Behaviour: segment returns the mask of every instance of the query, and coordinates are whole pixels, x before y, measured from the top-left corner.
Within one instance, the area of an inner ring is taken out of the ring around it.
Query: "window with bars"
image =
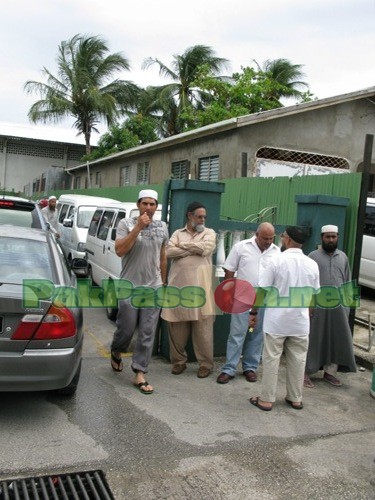
[[[349,169],[349,164],[347,160],[341,157],[329,156],[292,150],[287,150],[267,147],[263,147],[257,151],[256,156],[258,158],[268,159],[288,162],[293,163],[322,166],[334,168]]]
[[[219,156],[210,156],[212,157],[199,158],[199,172],[198,176],[199,180],[208,181],[217,181],[219,178]]]
[[[123,186],[130,185],[130,166],[120,167],[120,186]]]
[[[137,164],[137,184],[148,184],[149,180],[149,162],[143,162]]]
[[[183,161],[176,162],[172,162],[172,175],[173,179],[186,179],[188,176],[188,166],[189,162],[187,160],[183,160]]]

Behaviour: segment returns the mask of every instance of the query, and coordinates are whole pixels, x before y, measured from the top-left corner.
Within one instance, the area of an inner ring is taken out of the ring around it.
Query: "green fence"
[[[268,208],[274,208],[273,223],[280,225],[295,224],[297,215],[297,205],[294,197],[299,194],[322,194],[348,198],[350,200],[346,216],[344,248],[352,265],[354,253],[357,216],[360,195],[361,177],[360,172],[350,174],[334,174],[314,176],[262,178],[245,178],[229,179],[221,181],[225,184],[225,190],[221,198],[221,218],[234,220],[247,221],[255,220],[258,214]],[[142,187],[154,189],[159,193],[159,199],[162,200],[164,185],[135,186],[85,189],[70,191],[79,194],[84,194],[107,197],[125,201],[136,202],[139,191]],[[69,191],[57,191],[52,194],[58,196]]]

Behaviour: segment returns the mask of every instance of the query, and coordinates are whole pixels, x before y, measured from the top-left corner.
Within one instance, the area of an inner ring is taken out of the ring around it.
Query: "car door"
[[[115,245],[116,231],[118,224],[120,220],[126,217],[126,210],[118,210],[115,215],[112,221],[111,227],[107,235],[103,257],[103,265],[106,269],[107,278],[110,277],[115,279],[120,277],[121,269],[121,258],[118,257],[115,251]]]
[[[101,255],[102,251],[103,241],[97,237],[99,225],[103,215],[104,209],[97,208],[93,216],[89,227],[88,232],[86,243],[86,256],[91,269],[91,276],[94,283],[100,285],[101,281],[103,278],[103,272],[101,268]]]

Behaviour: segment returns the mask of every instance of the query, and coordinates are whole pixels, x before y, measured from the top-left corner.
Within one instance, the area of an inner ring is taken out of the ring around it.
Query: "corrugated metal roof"
[[[31,139],[70,144],[85,146],[83,135],[77,136],[77,130],[72,128],[70,129],[63,128],[21,124],[6,122],[0,122],[0,136],[7,137],[11,137],[21,139]],[[98,139],[92,136],[92,145],[96,145]]]

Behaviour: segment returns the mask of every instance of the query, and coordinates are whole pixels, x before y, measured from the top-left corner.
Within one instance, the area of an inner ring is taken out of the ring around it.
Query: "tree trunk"
[[[91,148],[90,141],[91,135],[90,131],[86,131],[84,135],[85,135],[86,155],[87,154],[88,156],[91,152]]]

